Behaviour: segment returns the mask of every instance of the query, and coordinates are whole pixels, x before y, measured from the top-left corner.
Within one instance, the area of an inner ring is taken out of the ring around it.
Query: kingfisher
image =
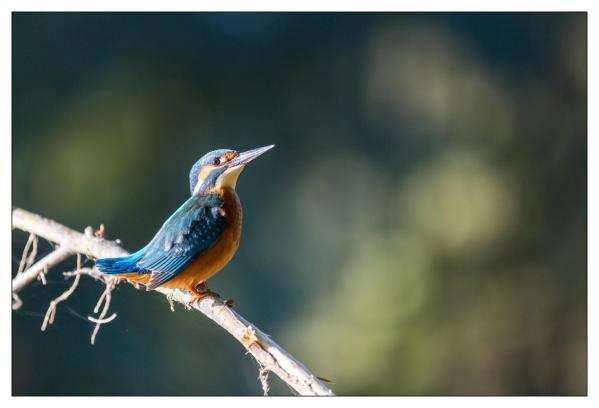
[[[206,281],[227,265],[234,255],[239,245],[242,225],[242,207],[235,188],[238,177],[246,165],[254,159],[275,146],[271,145],[240,153],[230,149],[220,149],[207,153],[192,166],[189,176],[190,196],[165,222],[149,243],[139,251],[123,257],[105,258],[96,260],[97,269],[107,274],[115,275],[133,282],[144,284],[147,290],[153,290],[159,287],[176,288],[190,291],[193,295],[190,304],[208,295],[220,296],[207,288]]]

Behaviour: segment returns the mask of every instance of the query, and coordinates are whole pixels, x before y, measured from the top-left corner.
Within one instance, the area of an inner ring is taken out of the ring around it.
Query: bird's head
[[[255,158],[274,147],[274,144],[240,153],[234,150],[226,149],[213,150],[205,155],[193,165],[189,176],[191,194],[195,195],[215,189],[229,187],[234,189],[239,175],[246,165]]]

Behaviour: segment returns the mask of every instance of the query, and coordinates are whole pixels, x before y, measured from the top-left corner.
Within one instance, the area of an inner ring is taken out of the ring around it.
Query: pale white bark
[[[303,365],[269,337],[220,300],[212,297],[206,297],[195,303],[190,307],[201,312],[227,331],[240,342],[257,361],[261,367],[260,376],[265,392],[267,388],[265,384],[267,371],[272,371],[297,392],[301,395],[334,395],[332,391]],[[113,242],[94,236],[90,233],[83,234],[58,223],[22,209],[15,208],[12,215],[13,228],[19,229],[59,244],[57,249],[13,279],[13,295],[35,280],[39,274],[73,254],[82,254],[95,258],[101,258],[127,255],[129,253]],[[155,291],[166,295],[169,302],[175,301],[187,306],[192,297],[189,292],[159,287]],[[94,268],[89,274],[93,276],[96,272]]]
[[[36,279],[39,275],[53,266],[63,261],[69,257],[75,254],[68,246],[65,247],[61,246],[27,269],[22,273],[17,275],[12,282],[12,287],[13,293],[18,293],[26,286]]]

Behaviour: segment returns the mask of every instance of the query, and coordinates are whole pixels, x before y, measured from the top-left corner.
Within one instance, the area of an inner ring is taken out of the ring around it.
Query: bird
[[[159,287],[182,289],[192,293],[191,304],[206,296],[220,296],[215,292],[210,291],[206,285],[207,280],[226,266],[235,254],[240,242],[243,215],[241,203],[235,189],[238,177],[248,163],[275,146],[269,145],[240,153],[231,149],[220,149],[209,152],[199,159],[192,167],[189,174],[189,186],[191,195],[164,223],[149,243],[141,249],[127,256],[97,259],[95,263],[98,269],[105,274],[114,275],[132,282],[145,285],[146,290],[153,290]]]

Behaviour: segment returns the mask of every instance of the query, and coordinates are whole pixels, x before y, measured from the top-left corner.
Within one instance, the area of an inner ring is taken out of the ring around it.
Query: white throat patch
[[[243,164],[242,166],[237,166],[227,170],[217,178],[215,186],[217,188],[224,188],[228,187],[234,189],[235,189],[236,183],[239,175],[245,167]]]

